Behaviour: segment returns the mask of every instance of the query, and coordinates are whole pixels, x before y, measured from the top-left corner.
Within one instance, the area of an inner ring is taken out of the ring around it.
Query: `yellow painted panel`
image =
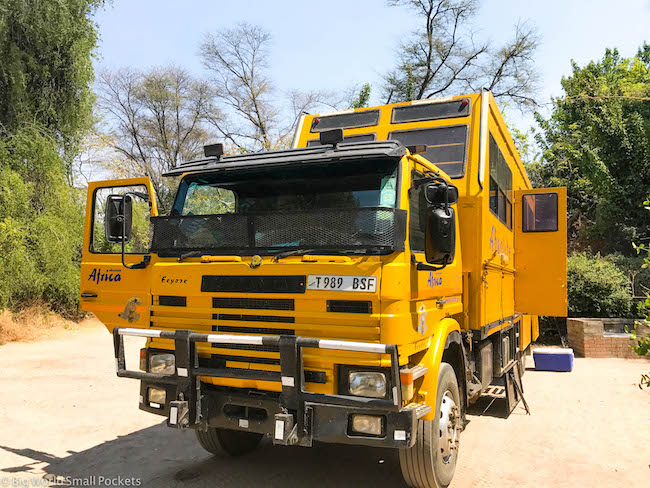
[[[567,273],[566,268],[567,258],[566,235],[566,188],[521,189],[515,192],[515,202],[518,212],[515,221],[515,270],[516,275],[515,296],[515,310],[520,313],[526,313],[534,315],[567,316]],[[556,194],[558,217],[556,231],[539,231],[539,218],[531,204],[532,199],[526,197],[527,195]],[[530,223],[530,229],[534,229],[537,221],[538,230],[525,232],[522,225],[526,217]]]
[[[96,297],[81,297],[80,308],[86,311],[93,312],[102,323],[111,331],[115,326],[135,328],[149,327],[151,299],[150,291],[152,270],[156,256],[152,257],[151,263],[145,269],[128,269],[123,266],[121,254],[110,254],[91,251],[95,191],[102,188],[115,188],[129,186],[144,186],[149,194],[151,203],[150,212],[151,216],[157,216],[157,206],[153,187],[148,177],[107,180],[89,183],[88,188],[81,269],[80,288],[82,294],[96,295]],[[143,254],[130,254],[125,256],[125,262],[131,266],[143,260]]]

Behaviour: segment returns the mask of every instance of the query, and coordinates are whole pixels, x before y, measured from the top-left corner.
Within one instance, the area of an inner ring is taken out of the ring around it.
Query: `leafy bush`
[[[578,253],[568,258],[567,266],[569,317],[627,317],[632,311],[632,299],[629,279],[615,264],[603,258],[599,254],[591,255],[584,253]]]
[[[53,139],[34,129],[24,129],[13,135],[0,137],[0,253],[2,260],[0,267],[0,309],[8,307],[15,308],[40,299],[46,300],[55,310],[70,314],[76,312],[79,293],[79,271],[80,255],[83,232],[83,209],[79,192],[68,185],[61,156]]]

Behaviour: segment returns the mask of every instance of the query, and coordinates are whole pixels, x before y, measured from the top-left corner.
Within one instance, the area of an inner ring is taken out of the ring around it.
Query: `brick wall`
[[[582,319],[570,318],[566,320],[569,344],[573,349],[576,356],[599,358],[614,357],[634,359],[639,358],[630,347],[632,342],[624,331],[625,326],[632,328],[635,320],[625,319],[609,319],[587,318]],[[639,335],[650,335],[650,326],[641,324],[638,329]]]

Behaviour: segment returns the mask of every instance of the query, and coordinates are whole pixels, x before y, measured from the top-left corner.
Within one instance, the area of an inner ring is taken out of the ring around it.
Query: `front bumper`
[[[251,336],[219,334],[200,334],[188,330],[166,331],[151,329],[115,328],[113,332],[117,376],[141,379],[141,409],[169,417],[167,423],[170,427],[204,429],[212,427],[256,432],[271,435],[275,444],[311,446],[313,440],[324,442],[358,444],[386,447],[411,447],[415,442],[417,420],[431,411],[428,406],[415,404],[402,407],[398,351],[396,345],[317,339],[292,336]],[[304,391],[304,372],[301,353],[304,347],[340,350],[389,355],[391,359],[390,376],[392,389],[389,400],[339,395],[318,394]],[[196,345],[199,342],[279,346],[280,356],[280,372],[200,367]],[[127,370],[125,364],[123,336],[155,337],[174,340],[176,369],[174,374],[167,375]],[[200,377],[242,378],[281,382],[283,391],[279,394],[260,392],[243,393],[238,390],[217,387],[200,382]],[[349,427],[352,414],[382,415],[384,428],[381,436],[374,437],[352,433]],[[149,387],[164,388],[168,394],[166,404],[157,409],[147,407],[147,391]]]

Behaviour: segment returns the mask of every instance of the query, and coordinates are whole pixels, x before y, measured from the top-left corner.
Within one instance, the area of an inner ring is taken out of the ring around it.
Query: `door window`
[[[105,232],[106,220],[106,210],[107,200],[110,195],[123,195],[128,192],[136,192],[147,195],[147,188],[143,185],[135,185],[133,186],[109,187],[98,188],[95,192],[93,202],[93,219],[92,228],[91,251],[96,253],[111,254],[120,254],[122,249],[120,242],[115,243],[107,241]],[[148,252],[151,238],[150,231],[150,211],[149,202],[137,197],[132,197],[132,226],[131,237],[125,244],[125,253],[139,254]]]
[[[522,228],[523,232],[554,232],[558,230],[558,193],[540,193],[538,194],[528,194],[523,196],[522,201]]]

